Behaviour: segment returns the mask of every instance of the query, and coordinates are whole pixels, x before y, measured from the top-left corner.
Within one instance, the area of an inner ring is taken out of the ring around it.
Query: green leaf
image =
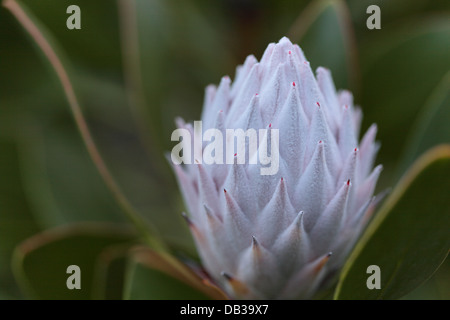
[[[22,184],[20,180],[20,174],[18,160],[17,144],[1,135],[0,138],[0,148],[1,152],[0,163],[0,200],[0,288],[0,294],[4,294],[16,298],[22,297],[12,276],[10,268],[10,260],[14,247],[21,241],[39,231],[38,227],[27,203]]]
[[[43,0],[39,1],[29,0],[22,0],[22,1],[56,38],[61,46],[67,54],[70,60],[101,72],[110,72],[114,68],[118,71],[120,67],[120,60],[119,27],[117,19],[117,8],[116,3],[109,0],[77,0],[72,2],[62,1]],[[70,15],[66,12],[68,5],[76,5],[80,7],[81,13],[81,29],[73,30],[69,30],[66,25],[66,21]]]
[[[230,56],[220,33],[216,32],[214,26],[208,23],[195,4],[189,1],[157,0],[121,0],[119,4],[121,24],[123,28],[123,54],[125,58],[125,72],[139,118],[146,127],[154,149],[159,150],[156,161],[164,160],[162,156],[164,150],[169,148],[171,144],[165,137],[169,136],[174,127],[174,117],[179,116],[187,116],[186,110],[199,110],[196,115],[191,113],[189,117],[198,117],[202,103],[203,88],[211,81],[219,81],[225,66],[230,64]],[[167,166],[162,168],[167,171]]]
[[[450,150],[450,145],[443,145],[431,150],[419,159],[402,179],[371,222],[350,256],[342,271],[335,294],[335,299],[398,299],[417,287],[431,276],[446,258],[450,245],[450,239],[448,235],[450,228],[450,198],[448,194],[450,187]],[[367,289],[366,282],[369,276],[366,269],[371,265],[378,265],[381,270],[381,289]]]
[[[134,239],[133,233],[127,229],[109,224],[80,223],[75,225],[60,227],[43,232],[26,240],[16,248],[12,259],[14,275],[25,293],[34,298],[41,299],[89,299],[93,298],[94,268],[96,260],[103,249],[114,244],[129,243]],[[78,265],[81,270],[81,289],[69,290],[65,284],[70,274],[65,273],[70,265]]]
[[[123,222],[124,220],[111,195],[100,178],[79,137],[70,119],[66,119],[68,122],[41,129],[36,125],[23,133],[20,140],[21,162],[24,182],[36,219],[44,229],[68,223],[84,221],[108,221]]]
[[[205,85],[214,79],[219,82],[221,71],[230,61],[229,54],[220,35],[207,22],[195,4],[187,1],[159,0],[120,0],[119,5],[119,17],[121,28],[121,36],[125,82],[130,96],[130,104],[145,147],[154,171],[156,192],[152,192],[147,185],[133,193],[144,196],[135,203],[154,197],[153,205],[159,201],[160,209],[149,211],[152,216],[152,222],[162,230],[166,240],[179,248],[184,243],[183,247],[192,252],[194,247],[190,236],[178,213],[180,208],[175,206],[174,195],[172,191],[175,187],[175,180],[163,154],[171,147],[172,142],[164,137],[169,137],[174,128],[174,119],[178,116],[186,116],[186,110],[198,110],[197,116],[190,114],[190,118],[199,116]],[[136,176],[127,180],[132,181],[146,177],[135,171]]]
[[[2,3],[4,7],[8,9],[21,25],[44,55],[51,68],[57,77],[63,90],[77,127],[87,150],[90,156],[105,184],[125,214],[136,227],[148,243],[159,250],[166,250],[165,245],[158,236],[158,232],[153,225],[143,219],[128,200],[112,175],[98,149],[87,124],[72,83],[70,74],[67,70],[65,60],[65,56],[62,51],[58,50],[58,46],[51,35],[35,17],[20,1],[10,0],[4,0]]]
[[[136,247],[131,254],[126,277],[126,282],[124,294],[124,299],[143,300],[161,300],[168,299],[173,300],[190,299],[227,299],[224,293],[217,287],[208,281],[201,278],[186,266],[180,262],[177,264],[172,261],[173,257],[166,255],[162,255],[145,247]]]
[[[392,171],[398,163],[402,150],[415,119],[431,93],[450,69],[449,49],[448,40],[450,36],[450,16],[447,12],[441,15],[417,20],[404,21],[404,23],[384,26],[361,44],[361,63],[363,74],[361,103],[364,113],[363,128],[374,122],[378,125],[378,138],[381,143],[381,147],[378,160],[385,168],[385,174],[380,177],[379,185],[383,187],[395,183],[397,177]]]
[[[400,175],[417,157],[428,149],[438,144],[450,142],[450,128],[449,124],[450,116],[450,70],[444,77],[428,99],[418,116],[416,122],[411,131],[409,140],[399,170]]]
[[[381,29],[386,28],[391,23],[403,20],[408,17],[423,15],[429,12],[435,12],[439,11],[443,12],[448,9],[444,4],[448,1],[411,0],[397,0],[393,1],[377,0],[346,0],[347,3],[352,15],[352,19],[357,27],[355,29],[358,34],[361,38],[369,37],[375,33],[376,33],[380,30],[369,30],[366,26],[366,21],[370,15],[366,11],[370,5],[376,5],[380,7],[381,13]],[[435,8],[429,8],[431,4]]]
[[[125,299],[132,300],[203,300],[208,298],[199,292],[176,279],[171,277],[160,271],[154,269],[150,269],[140,263],[134,262],[129,267],[127,278],[127,287],[124,296]]]
[[[422,285],[408,294],[403,297],[402,296],[402,300],[450,300],[450,260],[448,256],[444,263],[443,263],[432,277]]]
[[[338,0],[322,0],[312,2],[308,7],[304,9],[288,33],[291,41],[298,43],[301,47],[313,67],[323,66],[331,70],[337,88],[344,89],[351,88],[356,90],[358,85],[356,44],[354,40],[354,34],[347,6],[344,1]]]
[[[94,273],[95,285],[93,288],[93,299],[98,300],[117,300],[122,299],[124,287],[125,273],[127,264],[128,252],[130,248],[130,244],[119,244],[107,247],[98,255]]]

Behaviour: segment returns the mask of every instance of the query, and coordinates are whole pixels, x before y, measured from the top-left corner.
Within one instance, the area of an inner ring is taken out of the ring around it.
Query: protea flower
[[[203,131],[214,127],[226,135],[226,129],[258,129],[279,130],[279,170],[274,174],[261,174],[262,163],[250,164],[249,159],[256,156],[255,152],[245,155],[245,163],[237,161],[236,150],[226,150],[228,156],[231,151],[236,160],[233,164],[205,164],[190,153],[193,164],[173,166],[188,210],[187,218],[204,267],[211,278],[228,293],[231,298],[282,299],[310,298],[329,283],[341,266],[370,214],[374,189],[382,166],[372,169],[378,146],[375,142],[376,126],[372,124],[358,145],[361,111],[353,105],[352,94],[346,90],[337,93],[329,70],[319,67],[315,77],[300,47],[291,43],[287,38],[283,38],[276,44],[270,43],[259,63],[251,54],[236,71],[236,78],[232,85],[229,77],[223,77],[218,87],[211,85],[207,87],[202,119]],[[179,120],[178,127],[186,129],[194,135],[194,127]],[[191,147],[192,142],[183,139],[181,143]],[[204,151],[207,141],[199,146]]]

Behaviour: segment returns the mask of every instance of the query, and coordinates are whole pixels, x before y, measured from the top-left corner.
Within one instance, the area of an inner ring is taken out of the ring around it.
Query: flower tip
[[[207,216],[210,217],[212,217],[212,213],[210,208],[205,204],[203,204],[203,207],[205,211]]]
[[[366,135],[370,132],[375,135],[378,131],[378,127],[376,123],[372,123],[368,130],[367,129]]]
[[[301,226],[304,213],[303,211],[300,211],[295,218],[295,224],[298,226],[296,227],[300,227]]]
[[[182,216],[190,227],[191,226],[193,225],[192,221],[185,212],[182,212],[181,214]]]
[[[283,44],[284,43],[292,45],[292,43],[289,39],[288,37],[284,36],[280,39],[279,44]]]
[[[227,273],[222,271],[221,274],[221,275],[228,283],[236,294],[243,296],[247,294],[248,293],[248,289],[243,283],[236,279],[234,277]]]
[[[183,119],[184,118],[178,117],[175,118],[175,123],[178,128],[184,128],[186,124],[185,123]]]
[[[317,73],[329,73],[330,71],[331,70],[327,68],[322,66],[319,66],[317,69]]]
[[[260,262],[262,257],[262,254],[260,245],[255,236],[252,236],[252,250],[253,258]]]
[[[233,279],[233,277],[227,273],[223,271],[221,273],[222,278],[223,277],[228,281],[232,281]]]
[[[255,250],[259,245],[259,244],[255,236],[252,236],[252,245]]]
[[[317,264],[314,269],[315,273],[317,274],[321,271],[332,255],[332,252],[330,251],[317,262]]]

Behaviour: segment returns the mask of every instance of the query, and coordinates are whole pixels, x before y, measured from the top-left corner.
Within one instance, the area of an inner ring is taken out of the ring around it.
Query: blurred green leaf
[[[127,256],[130,245],[128,244],[119,244],[107,247],[98,255],[94,272],[95,285],[93,286],[92,295],[93,299],[98,300],[120,300],[123,296],[125,276],[127,261]]]
[[[399,175],[421,154],[433,146],[443,143],[450,143],[450,70],[444,77],[428,99],[421,111],[418,115],[415,123],[412,128],[407,146],[399,170]]]
[[[163,155],[172,144],[168,138],[175,127],[174,122],[175,116],[184,116],[194,109],[201,110],[204,87],[211,79],[211,75],[215,75],[218,82],[223,69],[230,61],[228,50],[222,42],[221,37],[202,15],[194,2],[157,0],[146,1],[142,0],[118,1],[124,63],[124,74],[130,97],[130,104],[145,147],[157,177],[155,193],[151,189],[141,188],[133,195],[143,195],[143,191],[147,191],[147,198],[154,197],[153,204],[165,200],[157,210],[149,210],[156,225],[161,227],[167,239],[178,247],[182,246],[192,252],[194,246],[185,226],[180,224],[181,220],[178,214],[179,207],[173,206],[175,182],[174,177]],[[132,175],[137,179],[143,179],[136,170]],[[166,219],[169,214],[172,219]]]
[[[46,58],[43,64],[36,60],[33,65],[43,65],[49,68],[41,71],[41,81],[27,90],[27,94],[22,94],[18,97],[9,98],[6,103],[8,113],[6,118],[1,118],[9,130],[19,134],[21,138],[21,155],[23,175],[29,198],[33,206],[33,211],[40,225],[46,228],[69,222],[80,221],[124,221],[114,198],[109,193],[82,144],[72,117],[68,109],[62,107],[67,103],[59,82],[52,71],[52,66]],[[180,217],[173,219],[169,229],[166,217],[169,212],[179,212],[169,206],[173,201],[166,202],[171,188],[170,180],[165,177],[163,181],[155,179],[154,157],[147,157],[137,136],[135,126],[128,107],[124,88],[118,80],[101,73],[91,73],[84,69],[70,68],[67,71],[79,95],[88,122],[99,148],[119,183],[123,187],[123,194],[161,230],[166,230],[164,238],[170,238],[170,242],[193,252],[193,245],[188,232]],[[58,44],[47,29],[22,4],[22,8],[56,52],[59,59],[64,60],[64,53],[58,50]],[[40,7],[39,16],[45,15]]]
[[[167,255],[161,255],[145,247],[136,247],[131,253],[126,275],[126,282],[124,294],[124,299],[143,300],[161,300],[168,299],[173,300],[190,299],[227,299],[222,291],[212,284],[204,281],[186,266],[179,262],[177,264],[170,261],[174,258]]]
[[[436,286],[438,293],[438,298],[446,300],[450,300],[450,260],[448,256],[446,260],[439,269],[434,276],[434,282]]]
[[[150,269],[143,265],[137,262],[132,262],[127,276],[127,287],[124,296],[125,299],[132,300],[200,300],[207,299],[207,296],[206,296],[176,279],[171,277],[160,271],[154,269]]]
[[[14,97],[22,97],[25,93],[23,88],[27,88],[26,94],[30,92],[37,86],[42,83],[45,69],[41,64],[36,63],[37,59],[32,43],[24,37],[22,29],[17,23],[14,17],[6,10],[0,6],[0,70],[2,70],[0,76],[0,99],[2,107],[0,112],[4,112],[7,107],[4,103],[7,98]],[[16,106],[15,111],[18,111]]]
[[[130,111],[125,97],[124,88],[109,79],[103,79],[89,74],[79,73],[76,83],[87,109],[85,113],[99,148],[107,161],[111,171],[127,197],[140,213],[151,221],[158,230],[162,230],[161,236],[171,247],[175,246],[191,253],[196,252],[191,236],[184,220],[179,213],[183,210],[182,205],[168,199],[177,198],[173,191],[175,186],[171,182],[172,172],[158,171],[158,167],[155,162],[155,158],[146,152],[138,136],[136,124],[130,116]],[[93,213],[93,217],[103,210],[97,210],[97,214]],[[104,197],[99,197],[98,201],[103,201]]]
[[[198,118],[202,102],[204,87],[211,81],[219,81],[231,59],[228,50],[221,39],[221,34],[206,20],[193,2],[189,1],[157,0],[136,0],[134,1],[121,1],[123,26],[129,28],[123,43],[124,56],[128,61],[128,67],[125,71],[133,87],[139,115],[143,118],[154,144],[158,148],[161,159],[163,152],[169,148],[171,143],[168,138],[174,128],[174,116],[187,116]],[[197,115],[189,113],[193,110],[198,110]]]
[[[20,293],[15,282],[12,277],[12,273],[10,267],[10,261],[13,250],[17,243],[39,231],[38,227],[30,211],[23,189],[20,179],[20,174],[18,162],[17,146],[15,142],[0,135],[0,148],[1,152],[0,161],[0,198],[0,296],[19,298]]]
[[[450,180],[445,177],[450,177],[450,145],[443,145],[431,150],[418,160],[399,183],[373,219],[352,253],[343,269],[335,294],[335,299],[395,299],[400,298],[417,287],[431,276],[446,258],[450,245],[448,234],[450,227],[450,199],[446,191],[450,189]],[[378,265],[381,270],[381,289],[368,290],[366,283],[369,276],[366,269],[371,265]]]
[[[43,232],[26,240],[15,249],[13,260],[13,270],[17,280],[25,292],[31,297],[41,299],[91,299],[94,280],[94,267],[98,256],[103,249],[114,244],[131,242],[134,238],[133,233],[128,229],[109,224],[91,224],[85,223],[70,226],[60,227]],[[67,267],[71,265],[78,265],[81,270],[81,290],[69,290],[66,285],[67,278],[71,275],[66,273]]]
[[[118,13],[115,1],[107,0],[69,0],[62,1],[42,0],[38,1],[30,0],[21,0],[33,13],[52,34],[67,54],[71,62],[80,66],[86,67],[115,76],[120,74],[121,59],[120,55],[119,28],[117,17]],[[66,8],[71,5],[76,5],[80,7],[81,13],[81,29],[73,30],[69,30],[66,25],[66,21],[70,14],[66,13]]]
[[[379,6],[381,13],[381,23],[382,29],[389,29],[391,24],[406,18],[409,17],[414,17],[418,20],[429,11],[437,10],[444,11],[449,8],[447,0],[436,0],[432,1],[426,0],[397,0],[393,1],[377,0],[346,0],[347,3],[352,15],[352,20],[357,27],[355,30],[360,38],[369,37],[376,34],[380,30],[369,30],[366,26],[366,22],[370,14],[367,14],[366,10],[371,5],[375,5]]]
[[[364,112],[363,128],[374,122],[378,125],[378,138],[382,145],[378,159],[385,167],[385,174],[380,177],[380,186],[392,185],[395,175],[392,170],[396,166],[408,134],[416,116],[433,90],[450,69],[450,48],[449,44],[450,34],[450,19],[448,13],[439,16],[418,20],[406,21],[402,24],[378,30],[377,34],[362,44],[361,55],[361,63],[363,70],[363,91],[361,104]]]
[[[70,118],[68,122],[56,123],[43,130],[36,126],[23,133],[21,141],[21,157],[22,169],[24,173],[23,177],[29,198],[33,207],[36,219],[43,228],[48,228],[67,223],[83,221],[125,221],[117,207],[113,198],[100,178],[79,137]]]
[[[338,0],[322,0],[320,1],[314,1],[306,8],[301,13],[289,32],[289,36],[292,41],[299,44],[313,67],[323,66],[331,70],[337,89],[344,89],[350,88],[357,90],[358,73],[357,51],[352,24],[347,6],[344,1]]]
[[[135,226],[148,243],[158,250],[167,250],[166,246],[161,240],[156,229],[148,221],[144,221],[141,215],[135,210],[122,191],[112,175],[98,149],[87,124],[72,83],[70,72],[68,72],[67,63],[64,55],[50,33],[30,11],[19,0],[4,0],[3,4],[17,20],[40,50],[59,81],[66,98],[76,125],[90,157],[94,164],[103,181],[126,216]]]
[[[402,300],[450,300],[450,260],[448,256],[447,256],[446,260],[439,268],[433,276],[427,281],[416,289],[411,292],[402,298]]]
[[[13,299],[13,297],[8,295],[8,294],[1,292],[0,293],[0,301],[3,300],[9,300]]]

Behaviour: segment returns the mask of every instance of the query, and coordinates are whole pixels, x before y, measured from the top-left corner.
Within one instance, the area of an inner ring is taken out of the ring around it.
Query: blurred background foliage
[[[205,85],[218,82],[223,74],[234,76],[235,66],[242,63],[247,55],[253,54],[259,59],[268,43],[277,41],[286,34],[299,44],[314,67],[322,65],[331,69],[337,88],[351,89],[364,114],[363,131],[374,121],[379,126],[378,140],[383,143],[376,161],[385,167],[378,187],[379,191],[394,185],[405,170],[419,154],[435,144],[450,141],[449,71],[450,67],[450,2],[445,0],[349,0],[311,1],[289,0],[279,1],[257,0],[150,0],[146,1],[80,0],[22,0],[66,55],[76,93],[101,153],[125,194],[136,209],[156,226],[175,253],[195,257],[195,248],[180,213],[183,209],[175,179],[164,156],[173,147],[170,139],[175,117],[180,116],[189,121],[199,119]],[[58,80],[37,48],[9,11],[0,8],[0,299],[28,297],[13,277],[11,262],[13,249],[23,240],[48,228],[88,222],[105,222],[124,225],[128,223],[97,172],[81,140]],[[447,263],[425,284],[406,297],[413,299],[450,299],[450,267]],[[81,8],[81,30],[68,30],[66,8],[74,3]],[[381,8],[381,30],[368,30],[366,8],[373,3]],[[71,243],[74,250],[96,252],[104,246],[130,240],[121,234],[119,238],[91,247],[88,241]],[[124,270],[123,261],[110,270]],[[32,271],[44,272],[45,266]],[[133,264],[133,274],[139,271]]]

